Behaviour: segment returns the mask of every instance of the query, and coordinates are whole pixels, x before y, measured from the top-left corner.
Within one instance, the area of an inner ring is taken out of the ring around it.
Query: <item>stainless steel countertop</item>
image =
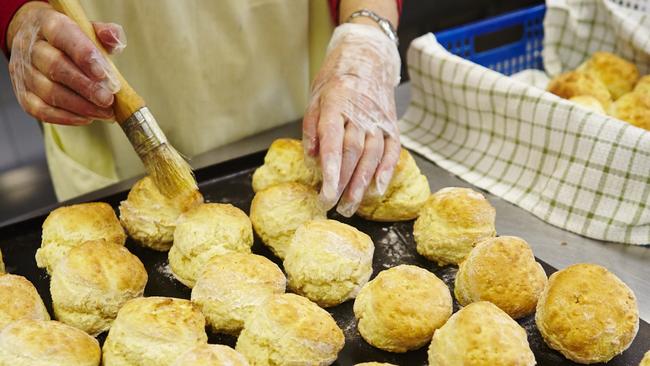
[[[487,195],[497,212],[497,232],[501,235],[513,235],[522,237],[530,243],[536,256],[553,266],[560,269],[572,264],[584,262],[595,263],[607,267],[631,287],[637,296],[641,318],[650,322],[650,246],[635,246],[603,242],[589,239],[563,230],[546,223],[524,210],[488,193]],[[275,139],[281,137],[301,137],[300,122],[296,121],[206,153],[195,158],[190,162],[195,169],[268,148],[269,144]],[[472,187],[473,186],[415,154],[416,161],[424,174],[428,177],[432,191],[448,186]],[[72,201],[87,201],[130,188],[135,180],[130,180],[78,198]],[[403,115],[410,98],[410,90],[407,82],[399,87],[396,95],[397,99],[398,115]],[[10,221],[18,221],[20,217]],[[43,213],[50,208],[44,208]]]

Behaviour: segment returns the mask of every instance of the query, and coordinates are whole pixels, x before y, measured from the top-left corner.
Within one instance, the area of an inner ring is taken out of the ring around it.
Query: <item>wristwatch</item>
[[[370,10],[366,9],[362,9],[352,13],[348,18],[346,22],[349,22],[353,19],[359,17],[366,17],[371,19],[377,23],[382,31],[388,36],[388,38],[396,44],[396,47],[399,43],[397,33],[395,29],[389,20],[380,16],[374,12]]]

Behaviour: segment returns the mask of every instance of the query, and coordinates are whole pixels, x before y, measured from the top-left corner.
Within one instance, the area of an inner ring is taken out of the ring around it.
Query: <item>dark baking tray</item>
[[[439,267],[416,254],[412,232],[413,222],[391,223],[379,223],[366,221],[356,217],[347,219],[332,212],[331,217],[354,226],[371,236],[376,246],[373,266],[375,275],[382,270],[400,264],[414,264],[429,270],[445,281],[452,291],[456,269],[451,267]],[[0,228],[0,244],[8,272],[25,276],[35,285],[51,313],[51,300],[49,290],[49,279],[46,273],[35,266],[34,253],[40,245],[41,226],[46,214],[36,214],[35,216]],[[265,152],[260,152],[197,170],[196,176],[205,199],[210,202],[231,203],[248,213],[253,194],[251,186],[251,176],[254,169],[262,163]],[[335,365],[347,366],[366,361],[388,362],[402,366],[427,365],[427,347],[403,354],[393,354],[371,347],[358,334],[352,310],[353,300],[329,309],[346,336],[346,344]],[[189,298],[190,290],[172,278],[167,268],[167,254],[144,249],[135,245],[129,240],[126,246],[142,260],[150,276],[144,295]],[[539,366],[575,365],[545,345],[535,325],[533,316],[518,321],[527,331],[530,345],[535,354]],[[650,347],[650,325],[642,320],[639,331],[633,344],[626,352],[610,361],[607,365],[626,366],[637,366],[643,355]],[[261,243],[256,236],[253,251],[281,264]],[[116,207],[126,197],[127,192],[121,192],[100,199]],[[210,343],[222,343],[234,346],[235,338],[210,334]],[[555,272],[554,268],[540,261],[548,274]],[[458,304],[454,302],[454,309],[458,310]],[[0,299],[0,301],[11,301],[11,299]],[[105,334],[98,338],[103,341]]]

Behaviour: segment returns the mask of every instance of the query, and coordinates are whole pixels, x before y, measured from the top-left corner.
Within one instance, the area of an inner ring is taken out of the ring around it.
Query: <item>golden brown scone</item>
[[[0,365],[5,366],[99,366],[101,358],[101,350],[97,340],[80,330],[56,321],[25,319],[11,323],[0,332]]]
[[[249,366],[249,364],[245,357],[230,347],[222,345],[202,344],[190,350],[178,358],[171,366]]]
[[[595,97],[587,95],[582,95],[576,96],[570,98],[569,100],[586,108],[594,112],[602,114],[607,114],[605,110],[602,105]]]
[[[191,288],[207,263],[218,256],[235,252],[250,253],[253,240],[252,225],[247,215],[240,209],[230,204],[208,203],[197,206],[180,216],[174,235],[174,243],[169,253],[169,263],[173,274],[181,282]]]
[[[147,176],[136,182],[129,193],[127,199],[121,202],[119,207],[120,215],[120,220],[130,237],[143,246],[160,251],[168,251],[173,241],[173,234],[178,217],[184,212],[203,202],[203,198],[198,191],[194,191],[188,196],[171,199],[160,193],[151,178]]]
[[[67,256],[61,260],[52,273],[50,287],[54,312],[57,320],[80,329],[94,336],[109,329],[119,310],[126,302],[143,294],[148,276],[143,264],[137,257],[129,252],[124,246],[103,241],[90,241],[70,250]]]
[[[2,255],[2,253],[0,250],[0,274],[6,273],[5,272],[5,268]]]
[[[400,353],[420,348],[431,340],[434,331],[442,326],[452,314],[452,299],[448,287],[432,273],[419,267],[410,265],[400,265],[381,272],[361,290],[354,304],[354,313],[358,321],[358,329],[362,337],[370,344],[383,350]]]
[[[265,257],[247,253],[233,253],[218,257],[207,264],[192,290],[191,298],[193,302],[199,306],[206,318],[208,324],[213,331],[237,335],[241,330],[247,317],[259,306],[272,295],[284,293],[286,286],[286,278],[278,266]]]
[[[12,322],[23,319],[44,320],[49,320],[50,317],[41,298],[33,284],[25,278],[18,275],[6,274],[0,276],[0,315],[0,330]]]
[[[316,164],[305,161],[303,147],[300,140],[286,138],[282,138],[274,141],[271,145],[264,159],[264,164],[254,172],[252,179],[253,191],[258,192],[279,183],[290,182],[298,182],[314,188],[318,188],[322,179],[321,171]]]
[[[236,350],[244,355],[251,365],[260,366],[301,365],[331,365],[337,358],[339,351],[343,348],[345,339],[342,331],[329,313],[314,303],[303,297],[293,294],[283,294],[273,296],[261,306],[256,309],[246,321],[244,328],[237,341]]]
[[[207,343],[207,336],[205,332],[205,320],[199,309],[188,300],[162,297],[148,297],[133,299],[126,303],[120,310],[109,332],[103,347],[103,366],[125,366],[129,365],[148,366],[169,366],[181,355],[199,345]]]
[[[436,331],[428,351],[429,366],[489,366],[500,365],[523,366],[532,366],[536,364],[535,357],[529,346],[526,331],[505,313],[493,304],[485,301],[469,304],[450,317],[446,324]]]
[[[362,363],[354,365],[355,366],[395,366],[395,365],[387,363],[371,362],[364,362],[366,363]]]
[[[623,59],[614,54],[607,52],[595,52],[592,56],[576,70],[590,74],[599,79],[606,87],[614,100],[631,91],[634,87],[639,77],[639,73],[637,68],[634,64]]]
[[[648,351],[644,356],[642,360],[639,365],[640,366],[650,366],[650,351]]]
[[[614,117],[646,130],[650,130],[650,95],[645,95],[636,92],[632,92],[624,95],[611,105],[609,110],[609,114]]]
[[[429,260],[436,261],[439,265],[458,264],[466,257],[477,242],[496,235],[495,224],[495,209],[483,195],[471,189],[466,188],[448,187],[438,191],[431,196],[420,211],[420,215],[414,225],[414,238],[417,244],[417,251]]]
[[[612,99],[607,87],[601,80],[590,74],[584,72],[574,71],[570,71],[557,76],[551,80],[548,87],[548,91],[564,99],[569,99],[575,96],[588,95],[597,99],[606,110],[610,106]]]
[[[303,184],[294,182],[287,182],[278,184],[257,192],[251,204],[250,217],[253,227],[262,240],[280,259],[284,259],[288,247],[295,230],[301,225],[309,220],[326,218],[326,211],[320,204],[316,190]]]
[[[366,195],[357,211],[358,215],[368,220],[384,222],[397,221],[403,221],[415,219],[418,215],[419,211],[430,195],[430,190],[427,178],[421,173],[412,156],[406,149],[402,149],[398,163],[396,166],[393,176],[383,196],[379,196],[371,194]],[[374,183],[368,192],[376,191]]]
[[[87,241],[96,240],[104,240],[118,244],[125,245],[126,235],[111,206],[101,202],[79,204],[57,208],[48,215],[42,226],[42,241],[41,246],[36,253],[36,260],[39,268],[46,268],[49,274],[58,261],[65,257],[70,249]]]
[[[634,89],[634,92],[649,96],[650,96],[650,75],[645,75],[638,81]]]
[[[362,286],[366,284],[372,273],[372,260],[374,252],[374,245],[370,237],[353,227],[334,220],[312,220],[299,227],[295,233],[283,264],[287,275],[289,288],[294,292],[308,298],[323,307],[334,306],[353,298],[357,295]]]
[[[628,348],[636,335],[639,325],[639,316],[635,295],[620,279],[603,267],[592,264],[575,264],[551,275],[548,283],[539,300],[535,318],[537,326],[546,343],[552,348],[559,351],[567,358],[575,362],[588,364],[608,361]]]
[[[455,295],[460,305],[465,306],[473,302],[488,301],[494,304],[504,311],[514,319],[518,319],[534,312],[539,297],[547,282],[547,277],[541,265],[537,263],[531,249],[523,239],[510,236],[502,236],[485,240],[478,243],[465,260],[460,264],[455,281]]]

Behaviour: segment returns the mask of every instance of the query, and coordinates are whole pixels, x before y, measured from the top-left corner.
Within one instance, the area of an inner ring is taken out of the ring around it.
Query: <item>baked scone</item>
[[[400,353],[420,348],[429,342],[435,331],[443,325],[452,314],[452,298],[448,288],[443,281],[430,272],[420,267],[409,265],[400,265],[381,272],[361,290],[354,304],[354,313],[358,323],[358,329],[363,339],[372,345],[383,350]]]
[[[257,192],[279,183],[290,182],[298,182],[314,188],[318,188],[322,179],[322,175],[317,164],[305,161],[303,146],[300,140],[286,138],[282,138],[274,141],[270,146],[264,160],[264,164],[255,171],[252,178],[252,186],[254,191]]]
[[[303,297],[293,294],[284,294],[273,296],[261,306],[256,309],[246,321],[243,329],[237,341],[236,350],[244,355],[251,365],[260,366],[299,365],[331,365],[337,358],[339,352],[344,346],[344,334],[330,314],[314,303]]]
[[[564,99],[569,99],[575,96],[588,95],[597,99],[606,110],[610,106],[612,99],[609,91],[606,86],[601,80],[589,73],[576,71],[570,71],[559,75],[552,79],[548,86],[548,91]]]
[[[441,266],[449,264],[459,264],[469,253],[478,241],[496,236],[495,221],[496,212],[494,208],[483,195],[471,189],[466,188],[448,187],[440,190],[433,194],[421,209],[420,214],[414,225],[414,236],[417,252],[430,260],[435,261]]]
[[[126,235],[111,206],[101,202],[79,204],[57,208],[48,215],[42,226],[42,241],[41,246],[36,253],[36,261],[39,268],[46,268],[49,274],[58,261],[65,257],[70,249],[87,241],[96,240],[104,240],[118,244],[125,245]]]
[[[609,114],[614,117],[646,130],[650,130],[650,95],[646,95],[636,92],[632,92],[624,95],[612,104],[609,110]]]
[[[526,331],[503,311],[490,302],[483,301],[473,303],[465,307],[450,317],[446,324],[436,331],[428,351],[429,366],[492,366],[496,365],[531,366],[536,364],[535,357],[529,346]]]
[[[159,251],[168,251],[173,241],[173,234],[178,217],[184,212],[203,202],[203,198],[198,191],[194,191],[188,196],[171,199],[165,196],[159,191],[150,177],[146,176],[134,184],[126,200],[121,202],[119,208],[121,222],[129,235],[140,245]]]
[[[599,79],[607,88],[614,100],[631,91],[634,87],[639,77],[639,73],[637,67],[632,63],[621,58],[614,54],[607,52],[595,52],[592,57],[582,64],[577,70],[590,74]]]
[[[362,363],[354,365],[355,366],[395,366],[395,365],[387,363],[371,362],[366,362]]]
[[[250,217],[253,227],[266,246],[270,248],[277,257],[284,259],[288,247],[295,231],[298,227],[309,220],[326,218],[326,211],[320,204],[316,190],[303,184],[294,182],[287,182],[278,184],[257,192],[251,204]]]
[[[2,253],[0,250],[0,274],[6,273],[5,272],[5,268],[2,255]]]
[[[602,105],[595,97],[587,95],[581,95],[575,96],[570,98],[569,100],[586,108],[594,112],[602,114],[607,114],[605,110]]]
[[[222,345],[204,344],[197,346],[179,357],[171,366],[249,366],[249,364],[245,357],[230,347]]]
[[[272,295],[284,293],[286,286],[286,278],[278,266],[265,257],[253,254],[243,253],[234,253],[218,257],[207,264],[192,290],[191,297],[192,301],[199,306],[206,318],[208,324],[214,332],[220,332],[237,335],[243,327],[245,319],[260,305]]]
[[[16,320],[26,319],[41,320],[49,320],[50,317],[41,298],[36,289],[31,282],[24,277],[18,275],[8,274],[0,275],[0,306],[0,330]]]
[[[639,93],[650,96],[650,75],[646,75],[639,79],[634,89],[634,92]]]
[[[169,254],[169,263],[173,274],[181,282],[191,288],[207,263],[218,256],[235,252],[250,253],[253,242],[253,237],[251,221],[243,211],[230,204],[206,203],[193,208],[180,217],[174,233],[174,242]]]
[[[546,274],[540,264],[536,262],[533,252],[525,241],[521,238],[509,236],[503,236],[484,240],[478,243],[468,256],[460,265],[455,280],[455,295],[460,305],[465,306],[471,303],[481,301],[488,301],[496,305],[514,319],[518,319],[534,312],[539,297],[547,282]]]
[[[57,320],[80,329],[93,336],[109,329],[119,310],[127,301],[143,295],[148,276],[144,266],[140,260],[123,246],[105,241],[90,241],[70,250],[54,269],[51,276],[50,288],[54,313]]]
[[[370,237],[353,227],[334,220],[312,220],[299,227],[295,233],[283,264],[287,275],[289,288],[294,292],[308,298],[323,307],[335,306],[356,296],[363,285],[367,283],[372,273],[372,262],[374,251],[374,245]]]
[[[360,216],[368,220],[384,222],[413,220],[418,216],[419,211],[430,195],[430,190],[427,178],[421,173],[412,156],[406,149],[402,149],[399,160],[397,164],[392,178],[383,197],[370,193],[364,197],[356,213]],[[373,180],[373,185],[367,192],[376,191]]]
[[[207,336],[205,332],[205,320],[199,309],[188,300],[162,297],[141,297],[129,301],[120,309],[104,343],[103,350],[103,366],[124,366],[128,365],[151,366],[170,366],[181,355],[199,345],[207,343]]]
[[[639,365],[640,366],[650,366],[650,351],[648,351],[644,356],[642,360]]]
[[[575,362],[588,364],[608,361],[628,348],[634,339],[639,328],[639,314],[635,295],[620,279],[603,267],[592,264],[575,264],[551,275],[549,281],[538,302],[535,319],[538,328],[548,346],[560,352],[567,358]]]
[[[12,323],[0,331],[0,366],[99,366],[101,358],[101,350],[97,340],[80,330],[56,321],[44,320],[23,319]]]

